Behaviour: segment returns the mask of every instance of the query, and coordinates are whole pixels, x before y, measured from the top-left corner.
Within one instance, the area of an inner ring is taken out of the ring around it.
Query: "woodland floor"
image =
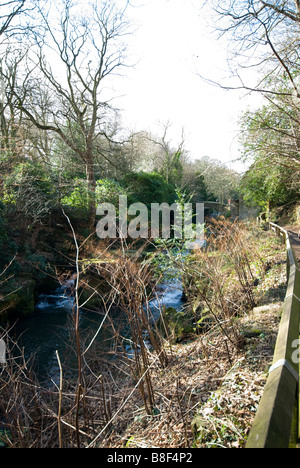
[[[156,406],[153,416],[147,415],[138,393],[134,394],[130,402],[115,422],[113,432],[102,440],[100,446],[114,448],[122,447],[139,448],[150,448],[231,447],[240,448],[244,447],[266,382],[267,372],[271,365],[279,326],[282,303],[276,302],[255,309],[252,314],[240,320],[241,332],[244,337],[244,347],[239,353],[221,338],[213,335],[199,338],[195,341],[169,347],[169,367],[163,371],[154,365],[152,376],[155,388]]]

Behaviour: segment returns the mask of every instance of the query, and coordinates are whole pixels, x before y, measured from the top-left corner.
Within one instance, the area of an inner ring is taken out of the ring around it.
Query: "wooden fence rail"
[[[283,313],[274,354],[273,364],[270,369],[266,384],[248,440],[246,448],[294,448],[298,446],[300,432],[299,423],[299,354],[300,296],[300,272],[296,258],[292,248],[288,232],[273,223],[269,223],[269,228],[275,231],[277,235],[282,237],[286,243],[287,255],[287,275],[288,281],[287,292],[283,308]]]

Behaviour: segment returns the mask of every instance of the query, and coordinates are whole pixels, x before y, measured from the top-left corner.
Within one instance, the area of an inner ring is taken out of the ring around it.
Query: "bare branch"
[[[3,10],[3,14],[0,17],[1,20],[4,20],[4,22],[0,28],[0,36],[9,29],[10,26],[15,17],[19,15],[24,11],[23,8],[27,0],[11,0],[11,1],[4,3],[0,6],[0,15]],[[10,9],[8,13],[4,13],[6,9]]]

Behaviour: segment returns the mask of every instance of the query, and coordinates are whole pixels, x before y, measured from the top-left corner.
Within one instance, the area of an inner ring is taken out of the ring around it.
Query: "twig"
[[[79,408],[81,399],[80,396],[83,388],[82,383],[82,361],[80,341],[79,326],[79,316],[80,310],[78,290],[79,290],[79,279],[80,275],[79,268],[79,248],[75,232],[71,222],[69,218],[66,214],[62,208],[63,213],[67,220],[73,235],[74,242],[76,249],[76,272],[75,295],[75,328],[76,344],[77,352],[78,374],[78,389],[76,399],[76,431],[77,447],[80,448],[79,425]]]
[[[105,431],[109,425],[110,425],[130,399],[142,381],[146,375],[154,365],[157,361],[155,359],[153,362],[147,369],[141,377],[129,395],[111,419],[106,425],[93,440],[87,447],[87,448],[91,448],[97,441]]]
[[[58,351],[56,351],[56,356],[58,361],[60,372],[60,378],[59,397],[59,402],[58,417],[58,421],[59,441],[59,448],[63,448],[62,439],[61,419],[62,405],[62,397],[63,377],[63,372],[61,362]]]

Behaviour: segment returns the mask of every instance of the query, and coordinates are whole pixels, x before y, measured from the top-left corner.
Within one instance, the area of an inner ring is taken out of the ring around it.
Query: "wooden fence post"
[[[285,239],[287,252],[287,272],[288,284],[281,322],[274,354],[273,364],[269,371],[269,375],[267,381],[247,443],[247,448],[286,448],[297,445],[300,432],[299,427],[299,363],[295,356],[295,343],[299,343],[300,305],[300,272],[287,231],[270,222],[269,227]]]

